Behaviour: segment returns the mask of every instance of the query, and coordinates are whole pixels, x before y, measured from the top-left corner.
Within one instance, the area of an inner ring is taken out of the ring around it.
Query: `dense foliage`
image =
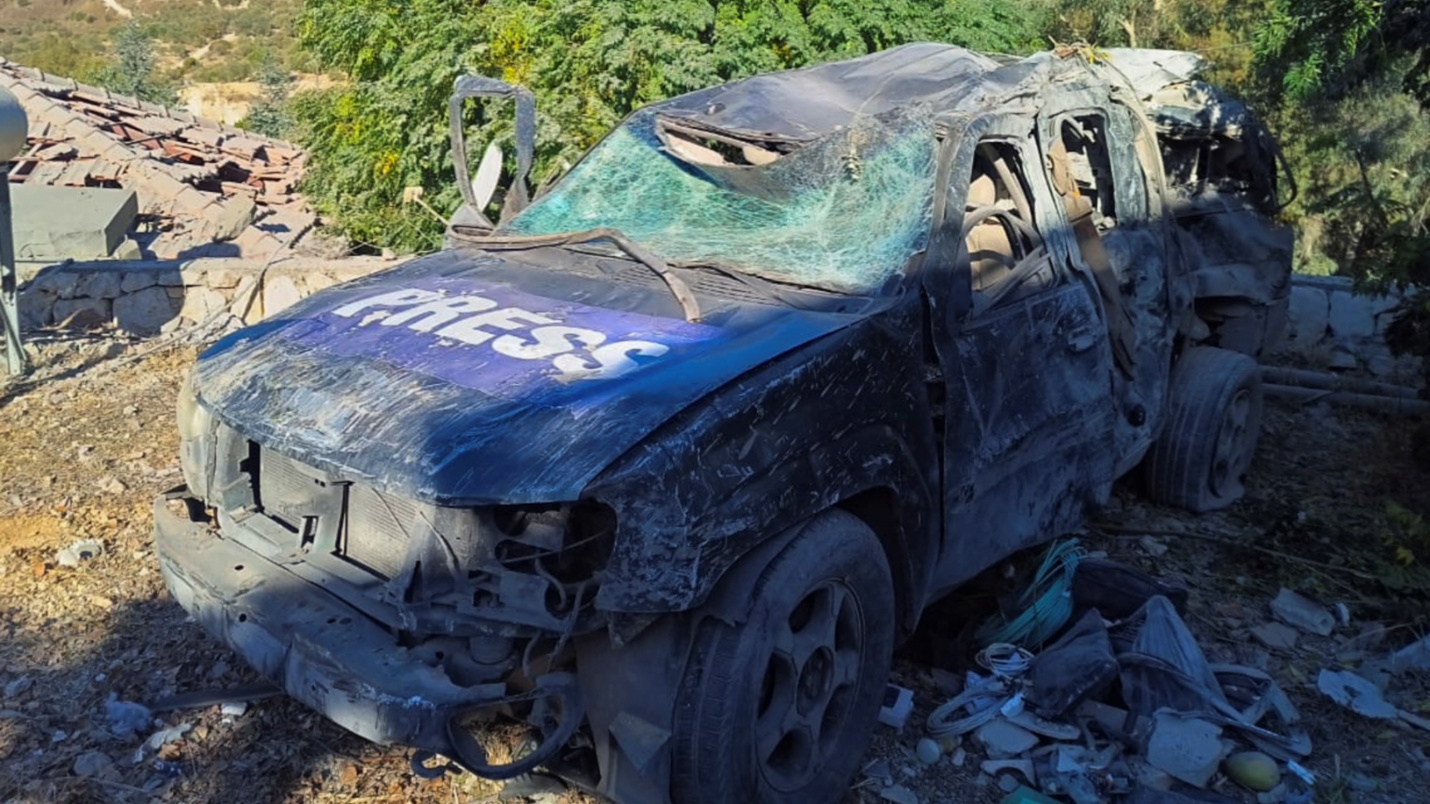
[[[292,108],[302,137],[312,152],[307,194],[356,241],[414,249],[436,244],[442,225],[431,209],[450,213],[458,200],[447,144],[446,101],[455,77],[473,71],[525,85],[536,93],[541,116],[536,182],[551,180],[633,108],[661,98],[745,75],[862,54],[919,39],[949,40],[982,50],[1024,52],[1039,46],[1041,18],[1031,7],[1014,2],[993,6],[968,0],[653,0],[413,0],[398,5],[381,0],[308,0],[299,19],[298,37],[326,69],[341,72],[350,82],[340,88],[296,97]],[[474,138],[501,137],[504,118],[495,116]],[[401,203],[408,187],[421,187],[427,206]]]

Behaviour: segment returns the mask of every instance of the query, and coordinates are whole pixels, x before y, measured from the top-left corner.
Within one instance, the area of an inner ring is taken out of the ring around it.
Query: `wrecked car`
[[[527,199],[536,118],[528,91],[479,77],[459,80],[453,102],[453,146],[466,206],[451,220],[446,250],[313,295],[275,317],[220,340],[200,357],[178,401],[184,485],[156,502],[156,538],[163,575],[175,598],[211,633],[290,694],[365,739],[414,747],[414,770],[434,774],[454,767],[501,780],[542,768],[619,802],[837,801],[868,746],[896,645],[912,632],[926,606],[1007,555],[1073,529],[1109,497],[1114,481],[1136,472],[1151,497],[1199,512],[1236,500],[1256,441],[1261,401],[1256,356],[1277,339],[1289,291],[1290,237],[1270,219],[1282,200],[1275,143],[1242,105],[1195,79],[1197,56],[1161,51],[1072,49],[1015,59],[920,43],[865,57],[721,85],[638,109],[546,192]],[[515,106],[515,157],[498,224],[485,216],[502,156],[469,173],[463,110],[473,97]],[[494,763],[482,739],[494,718],[526,724],[532,737],[510,762]]]

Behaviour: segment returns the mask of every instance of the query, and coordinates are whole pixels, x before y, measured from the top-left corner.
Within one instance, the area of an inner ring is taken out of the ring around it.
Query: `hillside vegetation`
[[[255,80],[265,58],[273,57],[297,70],[308,64],[296,48],[291,25],[303,0],[67,0],[0,0],[0,57],[86,82],[100,81],[112,62],[116,37],[130,19],[134,19],[154,43],[161,76],[174,86],[187,82],[226,82]]]
[[[1418,281],[1430,258],[1430,123],[1423,105],[1430,97],[1430,0],[1007,0],[992,4],[976,0],[159,0],[50,0],[0,0],[0,55],[54,72],[115,85],[124,9],[156,47],[154,86],[267,78],[263,127],[303,140],[313,154],[305,192],[336,227],[359,244],[413,251],[434,248],[459,198],[447,145],[446,100],[454,77],[473,71],[528,86],[536,93],[541,117],[535,182],[548,184],[631,109],[681,92],[762,72],[858,55],[915,40],[941,40],[991,52],[1024,53],[1058,42],[1196,50],[1212,62],[1212,80],[1249,99],[1279,136],[1301,194],[1283,214],[1298,230],[1297,270],[1310,273],[1346,273],[1373,281]],[[288,95],[283,71],[325,72],[338,80],[327,89]],[[509,137],[504,116],[486,120],[474,106],[470,120],[475,142]],[[1407,340],[1430,342],[1429,324],[1407,328]]]

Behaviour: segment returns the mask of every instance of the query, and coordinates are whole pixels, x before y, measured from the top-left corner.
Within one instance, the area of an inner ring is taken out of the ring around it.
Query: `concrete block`
[[[140,335],[156,335],[165,324],[176,317],[178,307],[163,287],[150,287],[120,297],[113,302],[113,312],[116,323],[123,330]]]
[[[273,316],[300,300],[303,296],[293,279],[287,276],[269,278],[263,291],[263,314],[265,318]]]
[[[111,319],[111,301],[106,299],[82,298],[80,299],[61,299],[56,301],[53,310],[53,317],[56,324],[63,324],[76,329],[93,329],[101,327]]]
[[[22,184],[11,186],[17,258],[24,260],[89,260],[109,257],[122,245],[138,214],[138,196],[131,190],[96,188],[58,187]]]
[[[108,299],[112,299],[121,294],[121,274],[118,270],[97,269],[97,270],[76,271],[77,280],[75,284],[75,296]]]
[[[1300,345],[1317,343],[1325,336],[1329,323],[1330,303],[1326,292],[1317,288],[1296,285],[1292,287],[1289,299],[1287,339]]]

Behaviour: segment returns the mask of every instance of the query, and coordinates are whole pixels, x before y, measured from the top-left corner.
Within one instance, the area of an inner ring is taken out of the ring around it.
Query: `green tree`
[[[291,125],[288,104],[293,78],[289,71],[278,62],[270,52],[265,54],[259,69],[258,78],[262,94],[251,108],[243,123],[244,127],[269,137],[278,138],[286,136]]]
[[[177,102],[173,88],[156,75],[155,44],[145,29],[132,19],[116,35],[113,45],[113,63],[99,75],[99,81],[113,91],[151,102],[172,105]]]
[[[425,208],[402,205],[405,187],[423,187],[425,201],[445,213],[459,203],[447,144],[446,103],[454,78],[473,71],[527,86],[537,95],[540,118],[536,183],[550,181],[632,109],[669,96],[760,72],[859,55],[915,40],[942,40],[990,51],[1023,52],[1039,47],[1042,19],[1029,0],[994,5],[968,0],[489,0],[480,4],[461,0],[306,0],[297,25],[300,42],[324,69],[341,73],[348,82],[331,90],[298,94],[291,105],[299,136],[310,152],[306,193],[348,235],[361,242],[412,250],[438,243],[442,225]],[[488,118],[478,109],[471,118],[476,142],[510,136],[502,117]]]

